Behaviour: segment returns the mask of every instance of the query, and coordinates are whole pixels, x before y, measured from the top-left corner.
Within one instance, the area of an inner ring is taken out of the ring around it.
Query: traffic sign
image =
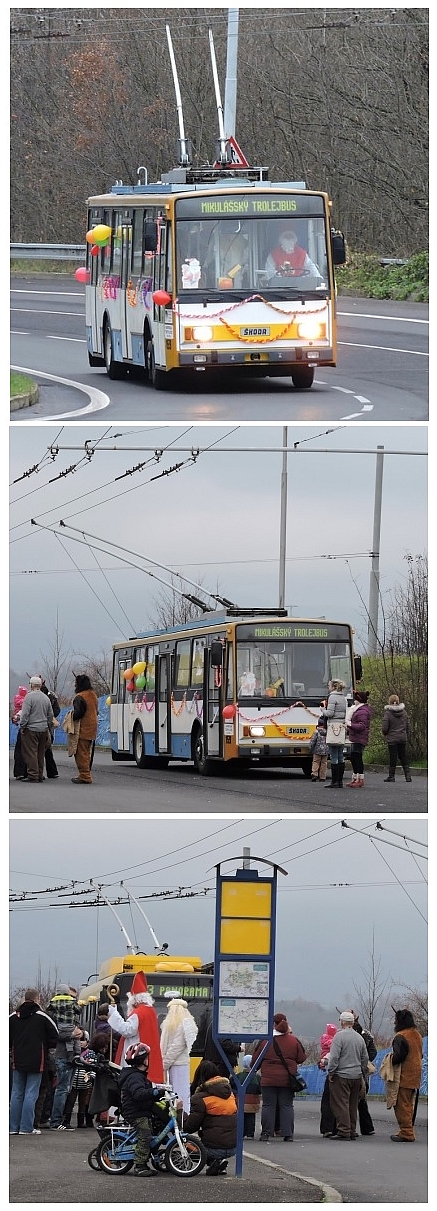
[[[226,140],[226,145],[230,158],[228,165],[230,167],[237,167],[248,168],[249,164],[237,142],[233,135]],[[220,165],[219,161],[215,161],[214,168],[224,167],[224,165]]]

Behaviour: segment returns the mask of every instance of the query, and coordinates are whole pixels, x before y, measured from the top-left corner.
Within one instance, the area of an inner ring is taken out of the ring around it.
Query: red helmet
[[[131,1066],[140,1066],[147,1061],[150,1054],[150,1049],[148,1045],[140,1042],[132,1045],[126,1050],[125,1059],[126,1063]]]

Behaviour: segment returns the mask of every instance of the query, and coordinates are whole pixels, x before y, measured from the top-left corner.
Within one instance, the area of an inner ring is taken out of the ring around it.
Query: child
[[[152,1134],[151,1123],[151,1114],[153,1102],[159,1099],[160,1093],[148,1079],[148,1072],[150,1048],[145,1044],[140,1042],[129,1047],[126,1052],[125,1060],[128,1067],[124,1068],[118,1078],[119,1087],[121,1091],[121,1105],[124,1118],[136,1130],[137,1138],[135,1149],[135,1164],[133,1170],[134,1175],[144,1177],[155,1176],[155,1171],[148,1168],[147,1162],[150,1155],[150,1142]]]
[[[256,1113],[259,1112],[261,1103],[261,1079],[259,1071],[257,1071],[251,1075],[248,1083],[245,1087],[244,1094],[244,1130],[243,1137],[251,1139],[255,1138],[255,1129]],[[236,1078],[242,1082],[247,1077],[247,1071],[250,1067],[251,1055],[248,1054],[243,1057],[243,1069],[236,1073]]]
[[[315,782],[319,780],[323,783],[326,779],[328,748],[326,741],[327,726],[325,717],[321,716],[318,721],[316,728],[310,740],[309,747],[312,757],[311,781]]]

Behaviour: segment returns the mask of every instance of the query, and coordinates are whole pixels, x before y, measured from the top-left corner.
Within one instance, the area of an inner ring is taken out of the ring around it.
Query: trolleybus
[[[220,765],[277,765],[301,768],[310,777],[311,761],[309,746],[331,678],[342,678],[350,701],[361,672],[361,658],[353,653],[353,630],[348,623],[318,619],[287,617],[286,610],[243,610],[237,608],[204,614],[200,619],[163,631],[146,633],[114,645],[109,717],[110,742],[113,760],[134,759],[139,767],[167,767],[170,761],[192,761],[198,773],[208,775]]]

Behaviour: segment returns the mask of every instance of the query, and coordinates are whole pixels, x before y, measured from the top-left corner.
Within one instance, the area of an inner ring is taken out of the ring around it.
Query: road
[[[319,1132],[319,1100],[307,1099],[297,1104],[294,1143],[245,1141],[242,1178],[236,1179],[232,1160],[226,1178],[210,1180],[204,1174],[187,1181],[162,1173],[147,1186],[147,1195],[164,1206],[186,1200],[186,1206],[196,1202],[235,1203],[320,1202],[323,1194],[319,1186],[307,1186],[302,1178],[322,1183],[340,1194],[341,1201],[366,1205],[373,1203],[427,1203],[427,1104],[420,1104],[416,1126],[417,1142],[407,1147],[394,1145],[389,1138],[396,1126],[393,1112],[388,1112],[383,1102],[369,1101],[376,1134],[345,1145],[322,1139]],[[91,1171],[86,1162],[86,1156],[97,1136],[91,1131],[59,1134],[43,1131],[40,1137],[11,1139],[10,1203],[71,1203],[88,1205],[94,1203],[137,1203],[144,1198],[139,1180],[130,1175],[115,1177]]]
[[[237,391],[226,385],[207,385],[200,373],[193,386],[156,392],[137,377],[111,382],[103,369],[88,367],[84,326],[84,289],[70,275],[14,275],[11,294],[11,365],[32,375],[39,384],[40,398],[38,404],[11,413],[14,423],[31,420],[93,419],[119,422],[122,415],[128,420],[205,421],[273,422],[362,420],[419,422],[428,420],[428,306],[421,304],[339,297],[338,304],[338,367],[318,369],[312,390],[302,392],[292,387],[291,379],[267,379],[239,384]]]
[[[70,782],[76,771],[73,759],[68,757],[64,748],[54,748],[60,778],[38,784],[23,783],[13,779],[11,753],[10,808],[11,813],[95,813],[99,814],[140,813],[214,815],[218,813],[273,813],[277,814],[322,813],[348,815],[365,812],[376,816],[396,813],[427,813],[427,777],[418,774],[409,785],[399,776],[394,784],[384,784],[384,771],[366,773],[366,786],[359,792],[344,785],[343,791],[333,790],[305,779],[300,771],[257,769],[230,776],[223,767],[212,778],[196,775],[191,764],[172,763],[167,770],[141,770],[132,762],[112,762],[110,753],[98,751],[93,762],[93,785],[81,787]]]

